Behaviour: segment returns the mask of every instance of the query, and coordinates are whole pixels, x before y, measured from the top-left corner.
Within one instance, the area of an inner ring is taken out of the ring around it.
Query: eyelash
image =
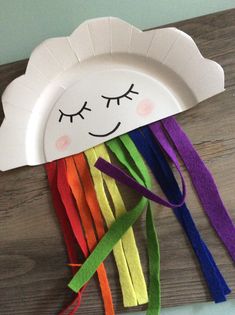
[[[61,114],[59,118],[59,122],[61,122],[63,117],[65,116],[66,117],[70,117],[70,123],[73,123],[73,117],[78,116],[78,115],[83,119],[84,119],[84,115],[83,117],[82,113],[84,110],[91,111],[91,109],[87,107],[86,108],[87,102],[85,102],[83,106],[77,113],[73,114],[67,114],[63,112],[63,111],[59,109],[59,111]]]
[[[112,100],[116,100],[117,101],[117,105],[120,105],[120,100],[123,98],[128,98],[126,99],[132,100],[132,99],[129,95],[130,93],[135,94],[139,94],[139,92],[135,91],[133,91],[134,84],[131,84],[131,85],[127,92],[120,96],[116,97],[109,97],[101,95],[101,97],[107,100],[107,102],[106,107],[109,108],[110,103]]]

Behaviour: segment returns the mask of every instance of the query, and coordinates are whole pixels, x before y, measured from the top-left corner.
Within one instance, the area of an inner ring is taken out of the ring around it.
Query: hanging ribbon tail
[[[162,120],[162,124],[176,148],[188,171],[196,191],[203,207],[212,225],[233,259],[235,262],[235,227],[226,209],[220,196],[215,182],[210,172],[194,148],[190,140],[173,117],[172,117]],[[154,133],[156,129],[156,124],[151,124],[151,129]]]
[[[85,195],[82,184],[79,177],[73,157],[68,157],[65,159],[67,168],[67,179],[73,195],[77,205],[77,208],[81,221],[85,235],[89,251],[91,252],[97,244],[96,231],[95,231],[92,219],[89,208],[86,201]],[[110,289],[106,271],[104,264],[102,263],[97,270],[97,273],[104,305],[105,315],[114,315],[114,309],[112,299],[111,291]]]
[[[76,241],[73,234],[64,206],[61,200],[59,192],[57,188],[57,167],[56,162],[50,162],[45,165],[45,168],[47,173],[49,186],[52,194],[52,197],[54,206],[61,229],[63,233],[64,239],[66,246],[68,254],[69,260],[71,262],[78,261],[78,255],[76,249]],[[72,268],[73,273],[77,272],[77,268]]]
[[[135,292],[138,304],[140,305],[148,303],[148,297],[146,284],[142,268],[139,254],[135,238],[134,232],[132,226],[124,235],[122,238],[122,243],[131,278]],[[105,174],[101,174],[103,178],[112,200],[114,208],[114,211],[116,218],[123,214],[127,212],[127,210],[123,199],[115,180]],[[111,162],[109,153],[105,145],[101,144],[95,147],[95,151],[97,156],[101,156],[109,162]]]
[[[119,239],[117,243],[113,249],[113,253],[118,271],[120,284],[123,298],[123,305],[126,307],[137,306],[138,302],[132,280],[130,270],[128,267],[128,261],[127,261],[123,244],[123,239]],[[100,207],[108,228],[109,228],[115,223],[116,219],[114,215],[113,211],[108,198],[106,194],[105,183],[104,179],[100,171],[93,166],[97,160],[97,155],[95,149],[91,148],[85,152],[90,169],[94,184],[98,201],[99,201]],[[106,187],[109,188],[109,186]]]
[[[73,157],[74,161],[76,165],[76,167],[82,182],[85,194],[86,200],[88,205],[95,225],[98,238],[101,239],[105,233],[105,226],[100,207],[97,199],[95,190],[94,186],[88,165],[84,154],[78,154],[74,156]]]
[[[180,202],[175,204],[173,204],[163,199],[162,198],[151,191],[144,186],[140,184],[127,174],[119,168],[117,166],[113,165],[102,158],[99,158],[95,164],[96,165],[94,166],[107,175],[114,178],[121,183],[133,189],[146,198],[166,207],[171,208],[176,208],[181,206],[184,202],[184,198],[181,198]]]
[[[135,223],[138,218],[143,212],[148,202],[146,198],[142,197],[136,206],[130,210],[113,221],[109,228],[107,232],[100,241],[90,255],[82,265],[68,285],[74,292],[78,292],[89,280],[94,274],[99,266],[110,253],[119,242],[122,237],[131,226]],[[85,152],[88,159],[90,159],[89,163],[93,163],[96,159],[96,157],[93,157],[92,151],[89,150]],[[95,171],[91,167],[92,177],[98,179],[101,175]],[[91,153],[91,155],[87,154],[87,153]],[[97,197],[100,196],[98,193]],[[103,197],[103,193],[101,194]]]
[[[184,229],[190,241],[201,266],[207,285],[215,302],[221,302],[226,300],[225,294],[230,293],[230,290],[218,269],[210,253],[205,244],[202,240],[189,211],[184,203],[180,208],[173,208],[174,213]],[[136,130],[129,133],[132,140],[145,159],[148,165],[152,171],[161,188],[167,197],[172,202],[176,202],[181,199],[182,195],[172,172],[162,152],[147,127],[143,127],[140,131]]]
[[[58,313],[58,315],[74,315],[76,313],[80,306],[81,302],[82,295],[80,293],[84,290],[82,289],[78,294],[77,296],[72,303],[67,306],[64,310]]]
[[[54,206],[61,228],[64,238],[66,246],[69,259],[70,262],[77,261],[79,260],[76,249],[76,241],[73,234],[72,230],[67,217],[65,209],[61,200],[60,195],[57,188],[57,167],[56,162],[52,162],[45,165],[45,169],[47,173],[49,186],[51,191]],[[73,315],[78,309],[80,305],[82,293],[84,288],[80,290],[75,298],[65,309],[61,311],[58,315]],[[72,269],[73,274],[75,274],[78,268],[74,267]]]
[[[136,206],[125,214],[121,216],[112,224],[110,228],[97,245],[93,251],[80,268],[74,276],[68,285],[74,292],[78,292],[89,280],[93,276],[101,262],[109,255],[113,248],[117,243],[123,235],[136,221],[141,214],[142,214],[143,210],[147,203],[147,199],[142,198]]]
[[[66,164],[65,160],[62,159],[57,161],[57,185],[61,198],[62,201],[66,210],[67,216],[71,225],[75,238],[84,256],[84,257],[88,257],[89,253],[87,245],[79,215],[77,211],[72,193],[67,180],[66,168]]]
[[[156,231],[155,230],[152,213],[151,206],[149,202],[148,204],[146,215],[146,223],[147,243],[149,263],[149,286],[148,290],[149,294],[149,301],[147,311],[147,315],[160,315],[161,300],[160,277],[160,250]],[[140,183],[144,184],[147,188],[151,189],[151,181],[149,173],[147,169],[141,156],[133,143],[128,135],[123,135],[118,139],[114,139],[106,143],[110,149],[114,154],[120,163],[126,168],[133,178]],[[136,167],[139,172],[137,173],[133,167],[123,150],[122,143],[129,154],[129,158],[133,158],[132,159]],[[141,175],[140,179],[139,173]]]
[[[156,152],[163,170],[165,169],[167,174],[171,173],[173,177],[173,174],[167,166],[166,159],[164,162],[164,157],[154,138],[159,142],[162,148],[175,165],[178,170],[181,174],[179,163],[176,155],[168,139],[164,128],[160,122],[157,122],[154,127],[154,132],[150,132],[151,128],[143,128],[145,134],[150,141],[151,142],[151,146],[156,148],[157,152]],[[190,215],[189,211],[184,204],[183,208],[173,209],[175,213],[182,225],[184,225],[185,220],[185,226],[184,228],[190,239],[191,239],[190,235],[196,227],[192,227],[192,223],[194,225],[192,217],[190,220]],[[229,294],[231,291],[219,270],[211,254],[203,240],[201,238],[201,242],[207,255],[211,262],[215,270],[215,272],[220,282],[223,289],[225,295]],[[176,194],[180,192],[175,181],[175,192]],[[179,216],[179,210],[183,216],[182,219]],[[184,212],[188,219],[184,220]],[[174,187],[172,187],[172,192],[174,192]]]
[[[156,231],[155,229],[152,211],[150,203],[149,203],[147,208],[146,215],[146,223],[147,243],[149,263],[149,279],[150,277],[149,286],[149,302],[147,311],[145,315],[160,315],[161,303],[161,298],[160,275],[160,251],[159,244]]]

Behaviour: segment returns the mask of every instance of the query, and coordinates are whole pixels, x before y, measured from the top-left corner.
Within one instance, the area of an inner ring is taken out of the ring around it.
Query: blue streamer
[[[185,203],[181,207],[173,209],[175,215],[182,226],[191,244],[198,259],[213,300],[217,303],[222,302],[226,300],[226,295],[231,292],[217,266],[209,250],[204,242],[201,238],[199,233],[192,218],[189,210]],[[170,202],[175,203],[179,202],[182,198],[182,194],[176,181],[172,171],[167,162],[159,146],[153,137],[148,127],[142,127],[141,132],[137,130],[131,131],[129,134],[132,140],[148,164],[161,188]]]

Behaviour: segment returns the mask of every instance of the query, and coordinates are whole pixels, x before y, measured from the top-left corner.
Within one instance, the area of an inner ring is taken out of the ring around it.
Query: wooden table
[[[70,269],[66,266],[67,258],[63,241],[53,207],[45,172],[43,165],[34,167],[24,167],[4,173],[0,173],[0,311],[1,315],[55,314],[72,299],[71,291],[65,287],[71,277]],[[235,10],[231,10],[172,24],[193,37],[204,56],[219,62],[225,70],[226,86],[226,91],[202,103],[195,108],[176,117],[193,142],[199,153],[214,175],[223,199],[233,218],[235,219],[235,108],[234,104],[235,84]],[[211,300],[193,252],[171,210],[154,205],[155,222],[158,230],[161,248],[161,266],[162,306],[173,306]],[[193,192],[188,177],[183,167],[188,187],[187,202],[203,238],[212,252],[223,274],[231,287],[235,292],[235,272],[233,263],[210,225]],[[102,314],[102,304],[96,278],[90,281],[84,295],[79,314]],[[0,66],[0,89],[1,93],[9,82],[24,72],[27,60]],[[124,310],[115,266],[112,255],[106,261],[107,268],[117,313],[129,310]],[[136,238],[140,249],[144,269],[147,275],[146,242],[144,222],[144,215],[135,225]],[[132,203],[136,196],[130,193],[128,197],[128,203]],[[136,309],[145,309],[145,305]],[[234,292],[230,297],[235,297]],[[1,119],[3,114],[1,109]]]

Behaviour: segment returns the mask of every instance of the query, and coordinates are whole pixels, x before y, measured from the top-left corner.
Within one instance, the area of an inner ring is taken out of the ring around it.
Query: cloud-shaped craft
[[[199,102],[224,90],[224,74],[221,66],[210,60],[203,58],[191,37],[176,28],[164,28],[144,32],[117,18],[110,17],[85,21],[69,37],[53,38],[46,40],[34,50],[29,60],[26,73],[13,81],[7,88],[2,97],[5,118],[0,129],[0,144],[2,149],[0,157],[0,169],[5,170],[25,165],[36,165],[81,152],[91,147],[134,129],[191,108]]]

